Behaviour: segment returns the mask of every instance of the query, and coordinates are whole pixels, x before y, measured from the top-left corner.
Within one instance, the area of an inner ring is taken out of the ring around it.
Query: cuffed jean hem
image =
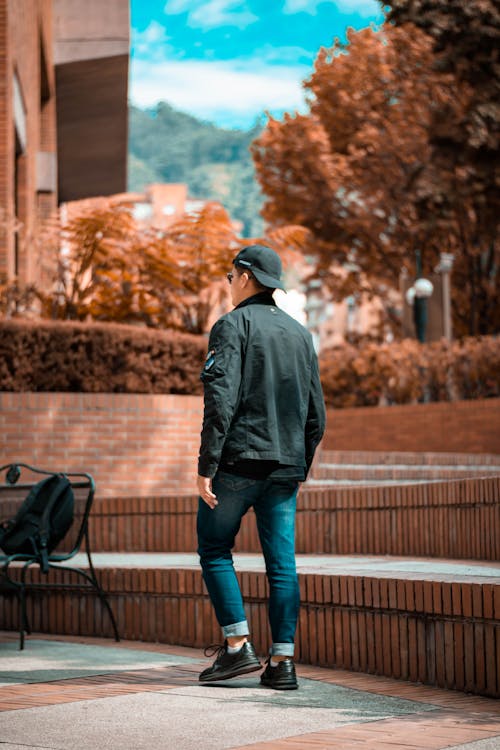
[[[285,656],[294,657],[294,643],[273,643],[270,650],[270,656]]]
[[[222,627],[223,634],[225,638],[231,637],[244,636],[249,635],[249,631],[248,622],[246,620],[228,625]]]

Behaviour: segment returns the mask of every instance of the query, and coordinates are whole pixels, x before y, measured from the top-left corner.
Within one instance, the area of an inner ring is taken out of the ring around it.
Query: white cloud
[[[179,14],[188,11],[193,4],[192,0],[167,0],[164,10],[165,14]]]
[[[135,53],[139,55],[151,56],[152,50],[156,50],[156,56],[161,53],[163,56],[167,47],[167,43],[170,38],[167,34],[166,28],[162,25],[153,19],[144,31],[132,30],[132,46]]]
[[[250,61],[228,62],[184,60],[160,61],[151,63],[141,60],[132,60],[130,94],[131,102],[140,107],[150,107],[162,100],[169,102],[176,108],[193,114],[198,117],[233,127],[249,127],[258,115],[265,110],[276,112],[304,109],[304,98],[300,82],[309,74],[308,66],[267,65],[256,59]]]
[[[168,0],[163,11],[168,15],[189,12],[187,24],[195,28],[209,29],[224,26],[230,26],[240,28],[245,28],[259,18],[249,11],[242,0]]]
[[[381,13],[381,9],[377,0],[330,0],[341,12],[357,13],[361,16],[367,17]],[[325,2],[325,0],[285,0],[283,12],[289,14],[294,14],[300,12],[305,12],[314,15],[318,5]]]
[[[311,14],[315,14],[317,6],[322,0],[286,0],[283,8],[283,12],[289,14],[294,14],[300,12],[306,12]]]
[[[284,65],[288,64],[297,65],[298,61],[310,65],[316,54],[304,48],[295,46],[277,46],[270,44],[266,44],[254,50],[253,57],[263,63],[272,63]]]
[[[366,17],[381,14],[381,7],[377,0],[334,0],[335,4],[340,11],[345,12],[355,12],[361,16]]]

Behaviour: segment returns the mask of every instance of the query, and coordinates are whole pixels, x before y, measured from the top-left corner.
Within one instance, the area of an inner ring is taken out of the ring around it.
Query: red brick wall
[[[194,396],[155,395],[48,393],[0,393],[0,454],[3,462],[24,461],[43,468],[65,470],[84,470],[93,474],[97,483],[99,497],[138,497],[193,493],[202,416],[202,398]],[[500,452],[500,437],[497,433],[500,420],[500,398],[484,401],[330,411],[324,448],[371,450],[407,450],[416,451],[447,450]],[[414,432],[409,432],[408,423],[413,425]]]
[[[299,492],[296,527],[296,551],[303,554],[386,555],[500,561],[500,476],[490,478],[477,478],[386,487],[370,487],[311,489],[307,485]],[[89,524],[92,551],[97,552],[192,553],[196,548],[196,520],[198,500],[196,495],[162,497],[96,498]],[[261,553],[253,511],[243,519],[235,549],[240,552]],[[11,518],[26,495],[26,489],[0,487],[0,518]],[[61,549],[70,550],[75,539],[65,538]],[[78,494],[76,515],[83,512]]]
[[[488,479],[472,479],[388,487],[335,488],[315,490],[304,487],[299,494],[297,515],[296,548],[300,554],[354,554],[403,555],[490,560],[500,560],[500,477]],[[96,502],[91,517],[90,527],[93,551],[193,552],[196,547],[196,523],[197,497],[107,499]],[[237,544],[237,551],[261,552],[254,516],[252,511],[243,521]]]
[[[498,645],[500,641],[500,585],[491,583],[375,577],[365,576],[300,574],[299,578],[301,603],[296,642],[296,656],[299,661],[319,666],[337,667],[500,698],[500,670],[498,662]],[[199,570],[111,568],[97,571],[114,611],[121,637],[128,639],[202,647],[220,640],[220,633]],[[27,598],[27,614],[33,631],[77,635],[112,635],[110,620],[97,597],[88,590],[65,588],[76,580],[70,573],[58,570],[50,572],[50,582],[60,585],[30,592]],[[238,575],[252,631],[252,639],[259,654],[266,654],[270,639],[267,611],[268,584],[264,572],[241,571]],[[0,616],[5,628],[16,629],[19,621],[18,603],[15,597],[0,597]],[[30,577],[36,583],[42,578],[39,569],[31,569]]]
[[[0,393],[0,453],[2,463],[21,461],[43,468],[67,471],[87,471],[95,477],[99,496],[147,496],[194,492],[202,413],[201,397],[164,395],[84,394],[60,393]]]
[[[12,232],[7,230],[6,221],[8,213],[12,213],[13,199],[11,184],[13,179],[12,154],[12,138],[11,131],[12,123],[11,104],[12,94],[11,87],[8,83],[8,47],[7,0],[0,0],[0,215],[0,277],[7,275],[8,254],[11,250],[13,241]]]
[[[369,407],[328,410],[328,425],[323,448],[333,450],[376,451],[420,451],[486,453],[500,453],[500,399],[480,400],[407,405],[396,405],[388,407]]]
[[[14,271],[14,217],[15,199],[14,182],[15,158],[13,96],[13,78],[15,73],[18,78],[26,111],[26,152],[19,158],[18,217],[22,223],[19,231],[19,274],[22,281],[37,281],[39,273],[36,242],[37,212],[36,158],[38,150],[55,151],[55,92],[52,47],[52,0],[0,0],[0,210],[0,275],[6,274],[11,278]],[[40,64],[42,39],[47,66],[48,84],[51,96],[45,112],[42,135],[41,128],[41,71]],[[56,193],[47,193],[47,200],[53,210],[56,206]]]

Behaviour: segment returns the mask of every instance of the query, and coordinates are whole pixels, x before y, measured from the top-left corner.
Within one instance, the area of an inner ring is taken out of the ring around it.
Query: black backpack
[[[20,554],[35,555],[44,573],[48,572],[48,556],[66,534],[73,522],[74,514],[74,494],[69,479],[63,474],[53,474],[34,485],[13,519],[3,522],[0,526],[0,547],[7,555]]]

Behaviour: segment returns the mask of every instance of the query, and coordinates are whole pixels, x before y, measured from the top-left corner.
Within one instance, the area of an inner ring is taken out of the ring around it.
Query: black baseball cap
[[[279,255],[273,250],[266,246],[256,244],[243,248],[233,260],[233,265],[237,266],[243,269],[248,269],[255,277],[259,283],[268,288],[285,290],[283,283],[281,280],[282,272],[282,264]]]

